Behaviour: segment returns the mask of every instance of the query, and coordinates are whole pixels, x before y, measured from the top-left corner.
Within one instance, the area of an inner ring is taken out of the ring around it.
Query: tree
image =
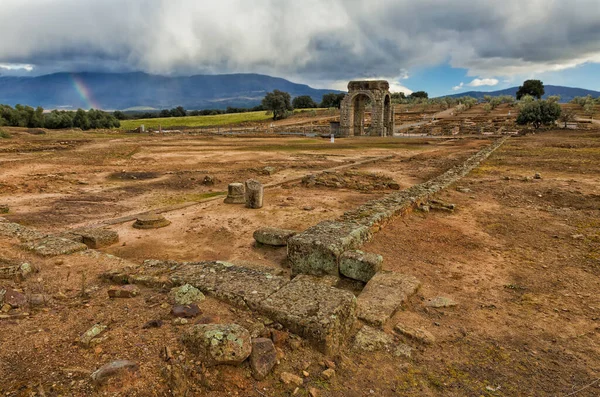
[[[274,90],[273,92],[269,92],[262,101],[262,104],[266,110],[273,112],[273,119],[276,120],[281,119],[287,117],[288,113],[293,110],[291,103],[291,97],[289,93],[278,90]]]
[[[428,99],[428,93],[424,91],[417,91],[410,94],[409,97],[414,99],[417,98]]]
[[[340,108],[341,103],[344,98],[346,94],[342,93],[330,93],[323,95],[322,100],[320,106],[322,108]]]
[[[307,95],[302,95],[304,96],[298,96],[293,99],[292,104],[293,108],[298,109],[302,109],[317,108],[318,106],[316,102],[311,97]]]
[[[520,100],[523,96],[528,95],[540,99],[545,93],[543,82],[539,80],[526,80],[519,88],[516,94],[517,100]]]
[[[517,118],[517,123],[521,125],[532,124],[536,130],[542,125],[552,125],[561,115],[561,109],[559,104],[552,102],[539,100],[541,101],[533,101],[523,105],[520,110],[519,114]]]
[[[559,102],[561,98],[560,95],[552,95],[547,98],[548,101],[551,102],[557,103]]]
[[[406,99],[406,96],[404,92],[396,92],[391,94],[391,99],[394,101],[400,101]]]
[[[171,117],[183,117],[187,116],[187,112],[186,111],[182,106],[178,106],[178,107],[171,109],[170,112]]]
[[[567,128],[567,123],[571,122],[575,120],[575,113],[572,109],[567,109],[562,111],[560,116],[559,119],[560,121],[564,122],[564,128]]]

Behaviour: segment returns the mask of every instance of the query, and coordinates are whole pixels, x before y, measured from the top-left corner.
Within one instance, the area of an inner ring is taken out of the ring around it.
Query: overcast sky
[[[492,90],[519,84],[523,79],[533,77],[542,78],[546,84],[562,84],[600,90],[600,0],[235,0],[0,0],[0,74],[36,75],[59,71],[142,71],[158,74],[180,74],[252,72],[279,76],[318,87],[345,88],[348,80],[359,78],[387,78],[394,89],[425,90],[437,95],[473,90]]]

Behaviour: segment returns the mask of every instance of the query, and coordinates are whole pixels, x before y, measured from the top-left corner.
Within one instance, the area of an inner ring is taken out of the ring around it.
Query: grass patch
[[[121,121],[121,129],[128,130],[132,130],[139,127],[140,125],[144,125],[146,129],[156,129],[160,126],[164,129],[179,127],[212,127],[238,124],[248,122],[264,121],[273,118],[264,111],[256,111],[255,112],[235,113],[229,114],[198,116],[175,117],[163,118],[144,119],[132,120],[125,120]]]
[[[11,138],[11,135],[7,132],[3,130],[0,129],[0,138],[3,139],[7,139]]]

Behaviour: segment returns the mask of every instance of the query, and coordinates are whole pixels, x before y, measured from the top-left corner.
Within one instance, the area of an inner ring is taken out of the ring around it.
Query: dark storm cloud
[[[2,0],[0,7],[0,64],[33,64],[36,72],[56,70],[136,70],[168,74],[256,72],[299,77],[305,81],[324,81],[343,80],[357,77],[398,76],[406,69],[450,62],[451,66],[469,69],[470,74],[484,77],[557,70],[586,62],[600,62],[600,2],[596,0],[507,0],[503,1],[423,0],[307,0],[301,1],[267,0],[231,0],[209,1],[185,0]]]

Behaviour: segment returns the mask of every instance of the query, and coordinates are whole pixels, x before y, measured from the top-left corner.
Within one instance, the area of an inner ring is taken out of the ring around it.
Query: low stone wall
[[[354,210],[347,212],[336,220],[324,221],[291,238],[288,242],[288,258],[293,274],[332,275],[339,276],[339,263],[341,255],[346,251],[357,249],[372,238],[373,234],[381,229],[384,224],[395,216],[405,214],[440,191],[455,183],[470,172],[505,142],[506,137],[497,140],[471,157],[461,165],[456,166],[437,177],[421,184],[415,185],[405,190],[389,194],[382,198],[368,202]]]

